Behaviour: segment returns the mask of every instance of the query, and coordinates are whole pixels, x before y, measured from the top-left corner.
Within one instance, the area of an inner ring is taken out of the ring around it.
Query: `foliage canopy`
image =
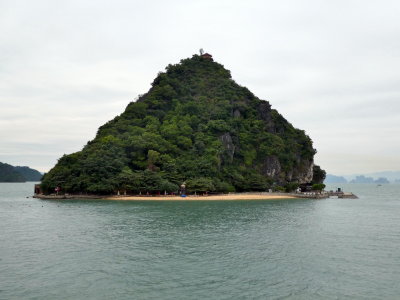
[[[309,137],[301,130],[295,128],[265,101],[256,97],[246,88],[239,85],[232,80],[230,72],[220,64],[196,55],[174,65],[168,65],[165,72],[160,72],[153,82],[150,90],[136,101],[129,104],[123,113],[100,127],[94,140],[90,141],[81,151],[61,157],[55,167],[44,176],[41,187],[46,191],[52,191],[57,186],[70,193],[84,192],[101,194],[124,190],[132,193],[147,192],[174,192],[182,182],[187,181],[189,191],[213,191],[220,192],[265,190],[274,184],[301,183],[312,182],[313,157],[316,152]]]

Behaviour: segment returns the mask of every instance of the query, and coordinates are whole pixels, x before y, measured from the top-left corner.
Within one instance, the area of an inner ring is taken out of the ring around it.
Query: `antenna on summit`
[[[201,56],[202,54],[203,56],[204,52],[203,47],[202,49],[201,47],[199,51]]]

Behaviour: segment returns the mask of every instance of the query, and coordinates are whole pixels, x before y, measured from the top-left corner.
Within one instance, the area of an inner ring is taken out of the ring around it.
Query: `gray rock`
[[[235,153],[235,149],[236,147],[233,142],[232,139],[232,138],[229,132],[227,132],[220,136],[219,138],[221,141],[223,145],[225,151],[224,151],[228,156],[230,158],[230,162],[234,161],[233,160],[233,157]]]

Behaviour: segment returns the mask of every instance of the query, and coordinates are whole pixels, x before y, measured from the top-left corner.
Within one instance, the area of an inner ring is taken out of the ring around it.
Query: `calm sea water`
[[[400,299],[400,185],[341,185],[345,190],[355,192],[361,199],[291,200],[268,201],[164,202],[82,201],[47,201],[29,198],[33,190],[33,183],[7,184],[0,185],[0,299],[347,299]]]

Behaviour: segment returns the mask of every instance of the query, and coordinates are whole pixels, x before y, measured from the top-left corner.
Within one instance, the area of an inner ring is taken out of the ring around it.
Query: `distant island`
[[[230,71],[214,61],[211,55],[201,53],[174,65],[168,65],[165,72],[160,72],[153,82],[149,91],[139,97],[137,101],[129,103],[124,112],[99,128],[95,139],[87,143],[81,151],[61,157],[56,165],[43,177],[41,188],[44,193],[52,193],[56,190],[69,193],[115,194],[120,192],[134,194],[162,194],[182,192],[182,186],[188,193],[220,193],[276,190],[281,191],[293,191],[301,185],[321,184],[326,172],[314,163],[315,150],[311,138],[303,131],[294,127],[266,101],[258,98],[245,87],[239,85],[232,79]]]
[[[40,181],[43,175],[38,171],[34,169],[30,168],[26,166],[14,166],[4,163],[0,163],[0,182],[17,182],[36,181]]]
[[[324,182],[327,183],[348,183],[348,181],[342,176],[338,176],[330,174],[327,174]]]
[[[325,183],[337,184],[342,183],[363,183],[367,184],[368,183],[385,184],[389,184],[390,182],[388,178],[384,177],[373,178],[372,176],[358,175],[354,177],[355,176],[347,176],[351,178],[346,179],[344,176],[338,176],[330,174],[326,175]],[[397,183],[396,179],[392,181]]]
[[[381,177],[377,179],[375,179],[371,177],[367,177],[363,175],[359,175],[361,176],[358,176],[354,179],[349,182],[352,183],[371,183],[386,184],[390,183],[387,178]]]

